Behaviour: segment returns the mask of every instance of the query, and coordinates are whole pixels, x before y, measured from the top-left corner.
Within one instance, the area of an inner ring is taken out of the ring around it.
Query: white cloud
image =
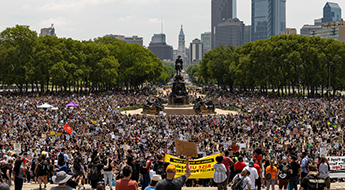
[[[24,5],[19,9],[24,10],[30,10],[31,9],[31,5]]]
[[[124,22],[131,20],[135,18],[135,15],[130,15],[132,16],[121,17],[118,19],[119,21]]]
[[[69,20],[63,17],[58,17],[56,18],[51,18],[47,20],[44,20],[39,23],[40,26],[45,27],[50,27],[51,24],[55,24],[53,25],[57,28],[68,28],[73,26],[73,23]]]
[[[152,19],[148,19],[147,23],[156,24],[157,23],[161,23],[161,19],[157,18],[150,18]]]
[[[109,3],[113,2],[117,2],[119,0],[63,0],[56,3],[52,3],[44,4],[43,6],[39,7],[39,10],[44,11],[64,11],[69,10],[74,11],[78,11],[86,7]]]

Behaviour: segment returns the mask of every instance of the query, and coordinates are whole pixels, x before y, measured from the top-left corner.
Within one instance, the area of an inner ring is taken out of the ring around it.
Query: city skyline
[[[196,38],[200,39],[201,32],[202,33],[211,31],[211,0],[177,0],[173,1],[163,0],[142,0],[138,1],[130,0],[123,1],[117,0],[54,0],[50,1],[36,0],[25,2],[17,0],[7,2],[3,2],[0,8],[0,30],[2,31],[8,27],[13,27],[17,24],[22,25],[30,25],[30,29],[35,31],[39,34],[41,29],[54,24],[57,36],[60,37],[72,38],[78,40],[88,40],[108,34],[131,36],[136,35],[144,38],[144,46],[148,46],[153,35],[161,33],[161,21],[163,18],[163,31],[166,35],[166,41],[168,45],[172,45],[176,50],[178,46],[178,36],[181,24],[183,25],[185,36],[185,41],[188,45],[192,40]],[[287,0],[286,5],[286,27],[299,29],[305,24],[313,24],[314,20],[323,16],[323,8],[327,2],[333,2],[338,3],[341,8],[345,10],[345,1],[305,0],[301,1],[295,0]],[[247,25],[251,25],[251,0],[237,0],[237,17]]]

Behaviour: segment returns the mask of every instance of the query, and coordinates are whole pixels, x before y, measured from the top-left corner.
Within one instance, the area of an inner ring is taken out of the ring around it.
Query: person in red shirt
[[[260,163],[257,158],[255,158],[253,159],[254,163],[254,168],[257,170],[259,177],[257,180],[256,178],[255,185],[257,188],[259,190],[261,189],[261,185],[263,184],[262,171],[260,165]]]
[[[137,182],[130,179],[132,173],[132,169],[131,166],[126,166],[123,168],[123,172],[124,178],[116,181],[116,187],[115,185],[116,190],[139,190],[139,188]]]
[[[226,169],[227,181],[227,185],[229,182],[230,173],[230,169],[229,166],[231,162],[232,164],[232,162],[231,158],[227,157],[229,156],[229,151],[225,151],[223,158],[222,164],[223,163]]]
[[[239,157],[238,161],[239,159],[239,161],[234,164],[235,170],[236,170],[236,174],[243,172],[242,171],[246,166],[246,165],[243,161],[243,157]]]

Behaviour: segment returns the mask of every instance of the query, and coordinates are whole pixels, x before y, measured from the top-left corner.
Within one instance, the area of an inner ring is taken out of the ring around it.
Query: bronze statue
[[[175,62],[175,70],[177,71],[177,75],[180,75],[181,71],[183,68],[183,62],[180,55],[179,57],[178,55],[178,57]]]

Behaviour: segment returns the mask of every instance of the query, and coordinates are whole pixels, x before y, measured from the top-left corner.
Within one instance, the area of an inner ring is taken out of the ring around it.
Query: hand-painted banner
[[[213,166],[216,162],[216,158],[217,156],[221,156],[221,154],[216,154],[210,156],[198,159],[193,160],[189,160],[191,171],[191,175],[189,179],[206,179],[213,178],[214,173],[214,169]],[[176,166],[176,173],[175,177],[183,176],[186,172],[186,164],[185,159],[178,158],[170,155],[169,154],[165,154],[165,162],[168,162]]]

